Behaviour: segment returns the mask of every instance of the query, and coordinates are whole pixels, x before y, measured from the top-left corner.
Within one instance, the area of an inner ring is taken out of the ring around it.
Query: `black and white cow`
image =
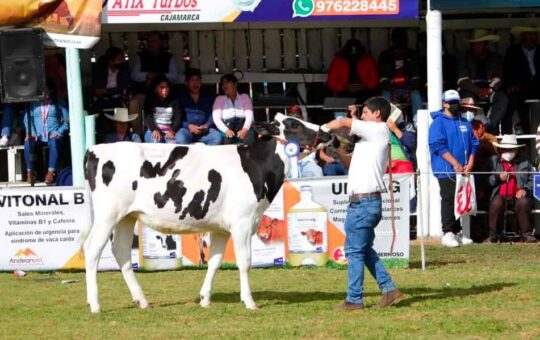
[[[103,248],[113,231],[114,235],[112,249],[134,301],[143,309],[149,306],[132,270],[131,249],[133,229],[136,220],[165,234],[199,233],[210,232],[210,256],[207,273],[200,292],[200,306],[209,306],[214,275],[221,263],[228,238],[232,234],[237,265],[240,275],[240,297],[248,309],[256,309],[248,281],[248,273],[251,263],[251,239],[261,216],[277,193],[289,168],[289,161],[284,152],[284,141],[295,140],[304,146],[311,147],[330,141],[331,137],[317,126],[278,113],[271,124],[259,124],[255,129],[261,137],[250,147],[242,145],[225,145],[221,146],[120,143],[96,145],[87,151],[85,159],[85,177],[91,194],[93,217],[93,225],[87,232],[83,246],[86,265],[87,299],[92,313],[100,312],[97,284],[97,265]]]

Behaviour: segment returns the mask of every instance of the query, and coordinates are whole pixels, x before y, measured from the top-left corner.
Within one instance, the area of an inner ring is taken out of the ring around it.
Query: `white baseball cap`
[[[462,99],[461,98],[459,94],[456,90],[448,90],[444,92],[442,96],[442,101],[445,102],[458,102]]]

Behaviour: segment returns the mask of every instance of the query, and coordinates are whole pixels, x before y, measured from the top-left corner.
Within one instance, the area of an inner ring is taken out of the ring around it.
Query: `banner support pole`
[[[84,182],[83,167],[83,161],[85,150],[85,133],[83,103],[81,80],[80,63],[79,53],[78,49],[71,47],[66,47],[66,65],[69,105],[70,137],[72,166],[73,186],[83,186]]]

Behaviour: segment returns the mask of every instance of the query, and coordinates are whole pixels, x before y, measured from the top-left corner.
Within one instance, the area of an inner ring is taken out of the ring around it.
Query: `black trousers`
[[[456,179],[444,178],[446,179],[438,179],[439,184],[440,188],[441,204],[441,217],[442,227],[443,233],[451,232],[456,233],[460,232],[462,228],[461,229],[460,221],[455,219],[454,211],[454,207],[456,184]]]

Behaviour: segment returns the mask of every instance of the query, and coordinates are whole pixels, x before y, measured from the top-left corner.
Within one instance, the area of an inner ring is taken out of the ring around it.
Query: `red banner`
[[[46,44],[61,47],[72,47],[86,49],[90,48],[99,40],[101,27],[101,18],[102,0],[18,0],[16,1],[4,1],[0,2],[0,27],[32,27],[44,29],[49,39]]]

